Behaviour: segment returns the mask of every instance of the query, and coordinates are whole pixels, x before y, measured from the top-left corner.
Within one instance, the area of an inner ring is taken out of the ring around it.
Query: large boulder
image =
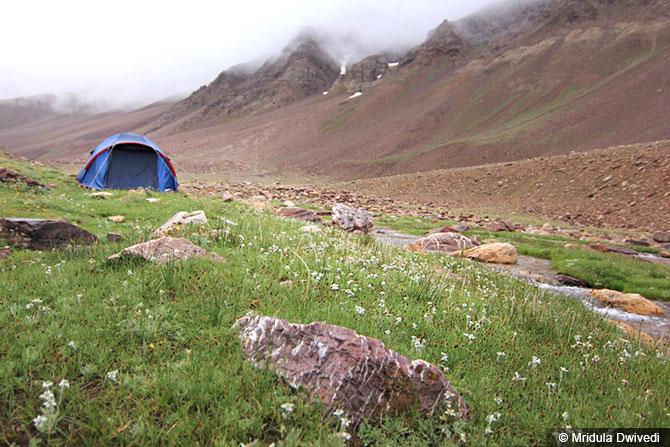
[[[475,242],[471,239],[459,233],[453,232],[431,234],[408,245],[408,250],[419,253],[428,251],[443,252],[450,254],[456,254],[475,246]]]
[[[208,221],[203,210],[197,210],[199,211],[189,212],[182,211],[178,212],[169,219],[160,227],[154,232],[154,235],[159,236],[163,236],[176,233],[181,227],[188,225],[197,224],[195,225],[207,224]]]
[[[503,243],[495,242],[486,244],[466,250],[463,254],[464,257],[482,262],[500,264],[516,264],[518,260],[518,253],[516,248],[512,245],[508,243]]]
[[[605,289],[591,290],[591,295],[603,304],[613,307],[621,309],[627,312],[642,315],[664,315],[663,309],[641,295],[632,293],[624,293],[612,290]]]
[[[239,335],[245,355],[257,367],[271,369],[293,386],[302,386],[318,397],[325,406],[327,416],[340,409],[351,421],[351,428],[355,431],[363,419],[376,419],[385,414],[393,415],[416,409],[423,414],[431,416],[449,408],[456,412],[460,417],[466,417],[468,412],[466,403],[437,367],[421,360],[411,360],[387,348],[379,340],[360,335],[350,329],[318,322],[304,325],[264,316],[246,316],[237,321],[236,325],[240,331]]]
[[[0,235],[9,242],[18,246],[29,249],[42,250],[62,247],[73,244],[88,245],[96,242],[99,239],[94,235],[83,229],[64,220],[20,218],[0,218]]]
[[[221,261],[223,258],[217,254],[202,248],[183,238],[161,237],[162,238],[152,240],[127,247],[117,254],[113,255],[108,258],[109,262],[127,258],[137,258],[161,264],[176,260],[184,260],[192,258],[202,258],[215,261]]]
[[[321,218],[315,213],[307,209],[292,207],[288,207],[286,208],[281,208],[275,212],[278,216],[301,220],[312,222],[320,222]]]
[[[352,207],[339,203],[332,206],[332,222],[340,228],[346,231],[360,231],[367,233],[372,229],[373,223],[373,215],[369,211],[362,209]]]

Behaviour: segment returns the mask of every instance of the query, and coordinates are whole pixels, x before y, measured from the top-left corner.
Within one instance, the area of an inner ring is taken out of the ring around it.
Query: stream
[[[590,310],[609,319],[624,322],[656,338],[663,338],[670,339],[670,304],[662,301],[652,301],[665,310],[664,316],[645,316],[627,312],[616,308],[604,306],[590,295],[591,288],[567,286],[561,284],[558,273],[552,269],[551,262],[547,260],[523,255],[519,255],[518,263],[514,265],[486,264],[480,264],[492,269],[512,276],[532,284],[541,289],[574,299],[578,299]],[[410,235],[384,228],[374,228],[373,235],[377,241],[383,244],[395,246],[405,246],[419,239],[419,237]],[[640,258],[654,256],[652,255],[639,255]]]

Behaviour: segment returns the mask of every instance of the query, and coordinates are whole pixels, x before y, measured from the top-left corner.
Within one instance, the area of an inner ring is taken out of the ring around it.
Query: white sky
[[[0,99],[42,93],[85,92],[91,99],[103,99],[113,104],[144,103],[176,94],[187,93],[210,81],[221,71],[231,65],[275,54],[304,26],[339,35],[351,35],[368,45],[370,51],[412,46],[422,41],[428,31],[445,19],[457,19],[491,2],[487,0],[252,0],[220,1],[194,0],[177,2],[146,0],[119,0],[100,2],[93,0],[12,0],[3,2],[0,29]]]

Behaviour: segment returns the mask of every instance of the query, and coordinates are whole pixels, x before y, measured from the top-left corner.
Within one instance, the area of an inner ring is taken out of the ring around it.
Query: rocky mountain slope
[[[519,160],[626,144],[670,139],[666,116],[670,115],[670,0],[542,0],[499,3],[457,22],[443,22],[419,45],[404,55],[373,55],[349,66],[344,75],[318,39],[304,36],[291,44],[274,60],[234,67],[221,73],[214,81],[173,106],[137,122],[133,130],[147,133],[169,151],[182,171],[215,173],[227,176],[325,176],[332,179],[352,179]],[[82,149],[94,145],[104,131],[104,116],[99,117],[100,132],[90,132],[55,153],[45,130],[36,133],[29,126],[0,130],[0,142],[12,150],[59,161],[81,159]],[[80,123],[54,121],[57,133],[80,135]]]

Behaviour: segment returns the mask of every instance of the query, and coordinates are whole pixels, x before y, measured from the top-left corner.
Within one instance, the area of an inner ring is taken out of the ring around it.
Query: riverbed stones
[[[654,315],[658,316],[664,314],[663,309],[641,295],[633,293],[624,293],[617,291],[605,289],[591,290],[591,295],[603,304],[613,307],[621,309],[627,312],[642,315]]]
[[[346,231],[352,232],[355,231],[360,231],[367,234],[372,228],[373,224],[373,214],[364,209],[352,207],[341,203],[337,203],[332,208],[332,220],[333,224]]]
[[[64,220],[21,218],[0,218],[0,233],[8,242],[24,248],[39,250],[58,248],[70,245],[88,245],[94,243],[99,239],[96,236],[81,228]]]
[[[181,211],[176,213],[154,232],[154,235],[159,236],[174,234],[179,231],[182,227],[189,225],[198,225],[207,224],[208,220],[203,210],[200,210],[192,212]]]
[[[447,232],[445,233],[437,233],[429,235],[412,243],[407,246],[408,250],[419,253],[428,252],[443,252],[449,254],[456,254],[475,246],[475,242],[466,236],[455,232]]]
[[[325,405],[327,417],[340,409],[350,421],[353,433],[364,419],[376,420],[383,415],[395,415],[408,411],[416,410],[428,417],[439,414],[449,408],[462,419],[467,416],[468,408],[464,400],[437,367],[422,360],[411,360],[385,347],[380,340],[360,335],[350,329],[318,322],[307,324],[294,324],[274,317],[249,315],[239,319],[236,324],[244,353],[247,359],[259,368],[268,368],[284,379],[292,386],[305,388]]]
[[[160,238],[133,245],[124,249],[119,253],[109,257],[108,261],[116,261],[122,259],[132,258],[143,259],[147,261],[163,264],[171,261],[195,258],[202,258],[214,261],[220,261],[224,259],[217,254],[196,245],[184,238],[162,237]]]
[[[463,253],[463,257],[487,263],[502,264],[516,264],[518,260],[518,253],[516,248],[512,244],[506,243],[495,242],[493,243],[484,244],[467,250]]]

